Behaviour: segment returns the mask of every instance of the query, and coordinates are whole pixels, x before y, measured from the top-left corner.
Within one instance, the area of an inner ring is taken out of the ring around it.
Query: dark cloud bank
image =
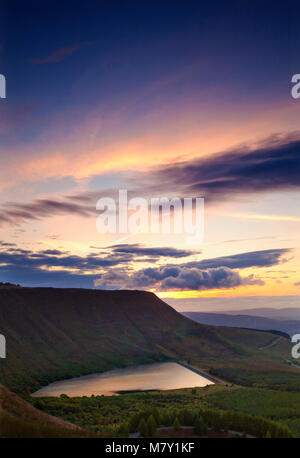
[[[242,285],[263,284],[262,280],[252,275],[243,278],[238,270],[250,267],[266,267],[278,264],[285,261],[284,256],[290,251],[285,249],[277,249],[252,252],[217,258],[186,262],[179,265],[175,264],[170,264],[133,270],[133,265],[138,260],[156,262],[161,259],[177,257],[178,251],[180,256],[196,255],[192,252],[165,247],[146,247],[136,244],[131,247],[127,245],[121,245],[84,256],[72,255],[65,251],[55,250],[45,250],[37,252],[13,247],[7,247],[4,243],[0,250],[0,282],[20,283],[25,286],[85,287],[89,288],[94,286],[107,289],[118,289],[122,288],[137,289],[176,290],[192,290],[223,289],[236,287]]]

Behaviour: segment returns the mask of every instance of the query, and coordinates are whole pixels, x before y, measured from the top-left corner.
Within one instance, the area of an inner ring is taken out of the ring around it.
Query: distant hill
[[[293,307],[288,308],[261,308],[247,309],[231,311],[227,311],[221,312],[225,314],[238,315],[245,315],[263,317],[271,319],[280,320],[300,320],[300,307],[297,308]]]
[[[286,320],[272,319],[254,315],[252,316],[245,314],[228,314],[200,312],[184,312],[183,315],[192,319],[197,322],[208,325],[223,326],[257,329],[258,330],[278,330],[291,336],[300,332],[300,320]]]
[[[282,338],[269,348],[274,339],[273,334],[242,329],[200,325],[177,312],[152,293],[141,291],[110,291],[75,289],[35,288],[0,288],[0,331],[7,339],[7,358],[0,360],[0,382],[15,392],[28,393],[53,381],[100,371],[156,361],[179,360],[207,371],[218,367],[235,368],[235,373],[251,367],[253,380],[257,371],[265,371],[267,367],[275,371],[283,371],[286,379],[288,372],[296,372],[293,377],[300,377],[299,371],[285,362],[290,356],[290,341]]]

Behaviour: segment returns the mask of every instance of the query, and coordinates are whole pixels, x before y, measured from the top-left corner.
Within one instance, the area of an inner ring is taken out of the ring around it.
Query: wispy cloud
[[[61,48],[56,50],[49,55],[41,58],[34,58],[29,61],[33,64],[56,63],[60,62],[64,60],[66,56],[74,54],[77,51],[83,47],[93,44],[93,42],[87,42],[89,41],[85,42],[84,42],[76,44],[72,46],[66,47]]]
[[[228,213],[226,214],[222,214],[225,216],[229,216],[237,218],[254,219],[270,221],[283,221],[296,222],[300,222],[300,217],[293,216],[279,215],[265,214],[245,213]]]
[[[293,133],[284,137],[275,135],[267,139],[260,145],[256,147],[243,146],[232,151],[210,155],[209,157],[203,157],[189,161],[180,162],[160,168],[147,176],[149,185],[152,185],[152,191],[159,187],[162,192],[162,187],[169,190],[176,189],[183,195],[192,194],[204,196],[209,201],[241,194],[257,193],[296,189],[300,189],[300,142],[299,133]]]
[[[190,250],[178,249],[170,247],[151,247],[145,246],[141,244],[121,244],[119,245],[114,245],[111,250],[112,252],[117,253],[127,253],[140,256],[150,256],[155,258],[160,257],[173,257],[180,258],[189,256],[195,253],[194,251]]]
[[[2,215],[0,215],[0,225],[3,224],[16,225],[31,220],[36,220],[57,215],[64,215],[69,214],[83,217],[94,216],[96,215],[96,211],[95,206],[85,205],[79,203],[75,203],[67,201],[51,199],[36,199],[30,203],[20,204],[11,202],[4,205],[3,208]]]
[[[262,250],[242,253],[238,254],[219,257],[216,258],[206,259],[200,261],[190,262],[185,265],[188,267],[195,267],[203,269],[221,267],[219,266],[235,269],[240,269],[252,267],[267,267],[285,262],[287,260],[282,258],[283,256],[288,254],[292,250],[288,249],[271,249],[267,250]]]
[[[257,148],[240,148],[232,151],[178,163],[145,172],[136,173],[137,179],[128,178],[127,183],[122,183],[124,190],[127,186],[131,190],[128,194],[129,198],[137,196],[153,197],[165,195],[171,197],[175,195],[182,198],[186,196],[204,196],[208,205],[217,200],[233,199],[237,196],[245,194],[253,194],[300,189],[300,133],[289,135],[285,137],[275,136],[266,140]],[[59,214],[74,214],[85,217],[96,216],[96,202],[102,196],[117,198],[116,190],[110,189],[97,191],[80,193],[53,199],[38,199],[29,203],[21,204],[9,202],[3,206],[0,218],[0,223],[16,224],[28,220],[44,218]],[[242,218],[299,222],[299,218],[295,216],[265,215],[246,214],[229,214]]]

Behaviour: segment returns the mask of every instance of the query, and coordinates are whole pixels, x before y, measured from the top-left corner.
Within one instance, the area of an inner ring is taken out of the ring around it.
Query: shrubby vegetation
[[[263,388],[268,388],[272,390],[289,391],[300,391],[300,374],[295,372],[271,371],[272,370],[264,371],[254,371],[243,368],[225,367],[215,368],[210,370],[210,374],[229,381],[236,384],[250,387]]]
[[[54,397],[42,398],[32,398],[28,400],[36,407],[50,414],[71,422],[80,426],[97,432],[106,431],[116,432],[121,424],[125,421],[132,415],[146,409],[149,405],[160,408],[162,407],[181,408],[184,401],[187,405],[192,406],[194,401],[194,396],[191,396],[187,389],[186,394],[173,392],[161,392],[124,394],[120,396],[88,396],[70,398],[64,394],[59,398]]]
[[[204,388],[196,388],[165,392],[139,393],[108,397],[100,396],[70,398],[64,394],[59,398],[34,398],[30,401],[37,407],[46,412],[64,419],[95,432],[109,433],[117,435],[127,435],[142,430],[142,435],[153,436],[157,428],[163,426],[172,426],[177,429],[183,426],[194,426],[196,435],[205,435],[208,428],[215,430],[232,430],[260,437],[268,435],[272,437],[290,437],[291,433],[287,426],[259,416],[250,415],[247,410],[238,412],[235,401],[233,408],[223,404],[221,400],[240,390],[217,386],[212,386]],[[253,411],[254,415],[259,412],[260,416],[265,412]],[[211,406],[220,408],[225,410],[214,410]]]
[[[292,434],[287,427],[271,420],[261,417],[229,411],[221,411],[210,409],[188,409],[174,410],[151,408],[135,414],[126,422],[121,425],[119,431],[125,434],[139,432],[142,437],[149,437],[154,436],[157,432],[157,428],[163,426],[172,427],[177,431],[183,426],[194,427],[194,433],[200,436],[206,436],[209,429],[217,432],[226,431],[230,431],[239,432],[257,437],[269,437],[273,438],[288,437],[292,437]]]
[[[264,389],[248,388],[236,388],[227,391],[221,390],[206,397],[206,402],[213,408],[225,409],[255,415],[260,415],[276,421],[280,421],[289,427],[294,434],[300,437],[300,392],[288,392]]]

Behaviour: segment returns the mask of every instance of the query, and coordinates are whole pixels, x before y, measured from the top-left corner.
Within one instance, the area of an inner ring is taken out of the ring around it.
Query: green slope
[[[38,288],[9,288],[0,290],[0,333],[4,334],[7,340],[7,358],[0,363],[0,382],[16,392],[27,393],[55,380],[129,365],[169,359],[177,359],[207,370],[225,367],[233,367],[239,370],[250,369],[257,373],[265,371],[267,367],[273,370],[282,372],[288,381],[289,373],[300,375],[298,369],[288,366],[285,361],[289,357],[290,347],[289,341],[283,338],[275,345],[265,349],[276,337],[269,333],[201,325],[184,317],[151,293],[139,291],[109,291],[70,289]]]

